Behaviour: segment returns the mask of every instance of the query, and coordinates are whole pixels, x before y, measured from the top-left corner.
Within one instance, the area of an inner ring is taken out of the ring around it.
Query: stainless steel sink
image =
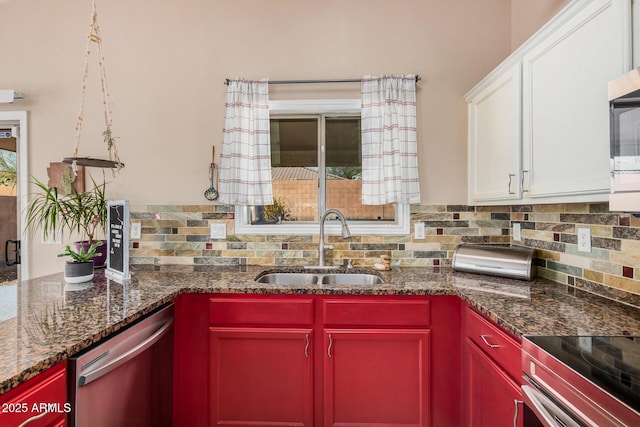
[[[283,273],[271,273],[263,275],[257,278],[256,281],[260,283],[265,283],[279,285],[301,285],[316,284],[319,280],[318,275],[309,273],[298,273],[287,272]]]
[[[317,284],[336,285],[372,285],[384,283],[383,279],[375,274],[359,273],[310,273],[288,272],[276,272],[257,276],[255,280],[259,283],[265,283],[275,285],[313,285]]]
[[[321,282],[322,284],[341,285],[372,285],[384,283],[384,282],[379,276],[372,274],[368,274],[358,273],[354,274],[344,273],[337,273],[333,274],[323,274]]]

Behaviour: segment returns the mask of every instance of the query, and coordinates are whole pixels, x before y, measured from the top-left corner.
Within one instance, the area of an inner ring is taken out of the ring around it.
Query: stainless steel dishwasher
[[[69,421],[71,426],[81,427],[168,426],[172,424],[173,321],[174,317],[174,306],[170,304],[148,316],[87,351],[70,359],[69,370],[69,379],[75,382],[70,387],[72,414]]]

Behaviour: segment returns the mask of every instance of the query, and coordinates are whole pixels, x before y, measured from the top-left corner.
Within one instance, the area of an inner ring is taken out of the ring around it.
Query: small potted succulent
[[[68,256],[72,259],[66,262],[64,272],[65,282],[74,284],[87,282],[92,280],[94,276],[94,269],[93,258],[101,256],[101,252],[96,252],[96,248],[103,245],[102,241],[99,240],[92,243],[86,251],[82,246],[77,251],[71,248],[71,246],[67,245],[64,252],[58,255],[58,257]]]

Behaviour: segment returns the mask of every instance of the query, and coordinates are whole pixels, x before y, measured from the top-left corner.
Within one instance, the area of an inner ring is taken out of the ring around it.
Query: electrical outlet
[[[591,353],[592,349],[592,338],[589,336],[582,336],[578,337],[578,344],[581,349],[583,349],[589,353]]]
[[[140,239],[141,237],[141,223],[137,222],[133,222],[132,224],[131,222],[131,229],[130,231],[131,235],[131,239]]]
[[[425,224],[422,222],[418,222],[414,224],[414,238],[417,239],[425,239]]]
[[[215,239],[226,239],[226,224],[214,223],[213,222],[210,226],[210,238]]]
[[[513,226],[513,240],[516,241],[520,241],[522,240],[521,231],[521,224],[519,223],[514,223]]]
[[[577,241],[578,251],[583,252],[591,252],[591,236],[589,228],[577,228]]]

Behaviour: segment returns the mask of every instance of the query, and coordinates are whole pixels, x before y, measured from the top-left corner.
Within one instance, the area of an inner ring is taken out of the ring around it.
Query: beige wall
[[[363,74],[398,73],[419,73],[422,79],[418,86],[420,176],[423,204],[466,203],[466,108],[462,96],[510,53],[514,35],[511,20],[539,26],[517,14],[525,0],[403,0],[396,2],[385,0],[220,0],[140,1],[112,0],[97,2],[113,111],[114,130],[126,168],[114,178],[109,173],[108,197],[129,199],[134,207],[149,204],[204,204],[203,192],[207,187],[211,145],[220,146],[225,92],[224,79],[230,77],[289,79],[358,77]],[[22,91],[26,98],[11,105],[0,105],[0,110],[29,110],[29,174],[44,180],[46,164],[72,154],[79,99],[81,75],[91,3],[74,0],[14,0],[0,3],[0,49],[8,59],[2,69],[1,86]],[[106,156],[101,136],[104,126],[95,47],[91,59],[80,156]],[[358,97],[358,85],[271,87],[271,98]],[[32,276],[60,270],[63,262],[51,256],[60,248],[44,247],[35,239],[32,254]]]
[[[221,0],[141,1],[114,0],[97,2],[113,111],[113,133],[119,137],[120,154],[127,167],[109,184],[108,197],[129,199],[133,205],[156,204],[189,204],[206,202],[202,195],[207,187],[211,145],[220,147],[226,77],[286,79],[291,78],[350,78],[369,73],[419,73],[422,78],[418,88],[420,173],[423,203],[464,203],[466,191],[466,110],[462,96],[510,52],[510,6],[508,0],[403,0],[394,3],[387,0],[316,1],[312,0]],[[0,4],[0,50],[11,58],[2,70],[2,85],[24,92],[26,99],[0,109],[29,109],[30,142],[29,173],[44,180],[46,164],[72,154],[75,122],[78,111],[81,74],[91,3],[74,0],[13,0]],[[91,60],[84,128],[79,155],[104,156],[102,113],[95,51]],[[272,87],[271,98],[330,97],[358,97],[358,85],[339,85],[311,93],[312,86]],[[49,261],[51,248],[42,248],[35,242],[34,255],[42,251],[45,259],[33,267],[33,275],[61,269],[61,260]]]
[[[464,202],[466,185],[465,106],[461,96],[509,53],[509,4],[506,0],[462,1],[402,0],[400,4],[386,0],[325,1],[303,0],[244,0],[136,1],[115,0],[98,3],[114,119],[113,133],[119,137],[121,159],[128,165],[111,186],[112,195],[141,203],[200,203],[207,181],[210,145],[220,145],[226,77],[313,78],[357,77],[366,73],[419,73],[423,79],[419,85],[421,171],[423,202]],[[3,84],[24,91],[26,99],[11,107],[30,109],[32,155],[29,163],[34,175],[43,177],[45,163],[71,154],[79,99],[81,70],[91,2],[71,0],[14,0],[0,5],[3,21],[0,44],[4,52],[12,52],[10,66],[3,70]],[[104,155],[102,143],[102,106],[98,89],[98,71],[94,53],[91,64],[81,155]],[[318,94],[309,94],[312,86],[272,87],[272,98],[317,96],[332,97],[358,97],[359,85],[322,86]]]
[[[515,50],[540,28],[543,24],[547,22],[572,0],[511,0],[511,49]]]

